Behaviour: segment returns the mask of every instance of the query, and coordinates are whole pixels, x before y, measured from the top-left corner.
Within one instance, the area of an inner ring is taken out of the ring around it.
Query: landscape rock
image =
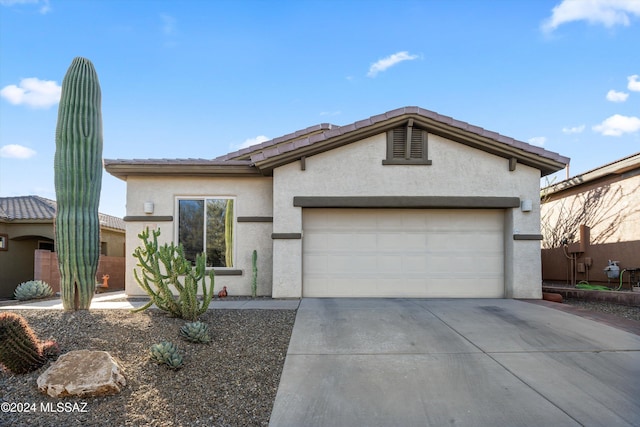
[[[59,357],[37,380],[39,390],[53,397],[76,396],[80,397],[101,396],[116,394],[127,384],[121,368],[115,359],[107,351],[78,350],[69,352]]]

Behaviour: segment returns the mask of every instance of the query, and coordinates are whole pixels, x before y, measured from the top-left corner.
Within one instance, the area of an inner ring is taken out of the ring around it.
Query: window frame
[[[8,234],[2,233],[0,233],[0,251],[8,251]]]
[[[207,229],[206,200],[233,200],[233,248],[232,252],[233,264],[231,267],[225,266],[206,266],[206,270],[220,270],[232,272],[237,270],[237,197],[233,196],[213,196],[209,195],[203,196],[175,196],[175,210],[174,233],[176,244],[177,245],[181,244],[180,239],[180,201],[185,200],[204,201],[203,230],[203,246],[206,257]]]
[[[432,161],[428,157],[428,134],[427,130],[419,128],[414,128],[413,120],[411,118],[404,127],[405,132],[404,149],[405,154],[404,158],[394,157],[394,131],[398,129],[402,129],[400,126],[387,131],[387,148],[386,159],[382,160],[382,165],[431,165]],[[411,145],[413,134],[417,131],[421,133],[422,153],[422,157],[418,158],[411,158]]]

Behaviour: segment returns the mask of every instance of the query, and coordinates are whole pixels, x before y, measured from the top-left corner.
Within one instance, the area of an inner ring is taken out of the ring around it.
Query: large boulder
[[[37,380],[39,390],[53,397],[77,396],[81,397],[100,396],[116,394],[127,384],[122,370],[117,362],[107,351],[78,350],[69,352],[59,357]]]

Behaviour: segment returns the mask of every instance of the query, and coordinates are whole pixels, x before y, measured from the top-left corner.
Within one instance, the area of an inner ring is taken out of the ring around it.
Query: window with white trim
[[[413,164],[422,165],[430,165],[432,162],[428,158],[427,131],[413,126],[413,120],[409,120],[405,126],[399,127],[392,129],[387,132],[387,155],[386,159],[382,161],[382,165],[409,165]]]
[[[234,266],[235,237],[235,228],[234,199],[221,197],[190,197],[177,199],[178,222],[177,227],[178,243],[183,245],[186,258],[194,263],[198,254],[205,252],[207,267],[215,267],[230,268]]]

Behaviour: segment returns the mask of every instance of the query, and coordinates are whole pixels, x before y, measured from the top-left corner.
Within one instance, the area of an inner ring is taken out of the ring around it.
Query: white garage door
[[[313,209],[303,210],[303,297],[426,297],[502,298],[504,294],[503,210],[427,210]]]

